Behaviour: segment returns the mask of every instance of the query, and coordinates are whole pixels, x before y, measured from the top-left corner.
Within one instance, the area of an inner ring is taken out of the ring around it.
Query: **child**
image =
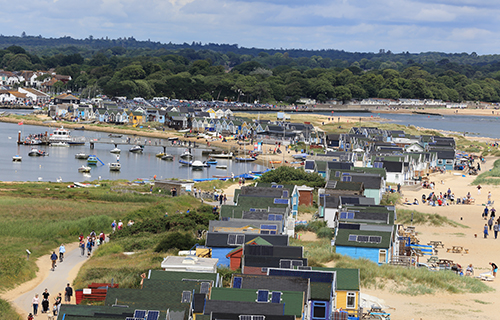
[[[32,314],[33,313],[29,313],[28,318],[28,320],[33,320],[34,318]]]

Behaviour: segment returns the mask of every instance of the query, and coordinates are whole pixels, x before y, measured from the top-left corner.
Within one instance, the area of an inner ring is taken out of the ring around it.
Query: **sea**
[[[129,152],[130,145],[119,145],[121,152],[119,160],[122,169],[118,172],[109,170],[109,164],[116,161],[116,155],[109,152],[115,145],[96,143],[93,150],[88,143],[78,146],[62,147],[36,146],[40,149],[48,153],[48,156],[40,157],[27,156],[32,146],[17,145],[18,131],[23,137],[30,134],[51,133],[55,128],[39,126],[22,125],[0,122],[0,181],[25,181],[78,182],[102,180],[152,180],[155,175],[157,179],[206,179],[215,176],[236,176],[244,173],[266,170],[264,166],[254,163],[242,163],[227,159],[217,159],[217,165],[226,165],[228,169],[218,169],[213,165],[202,170],[194,170],[190,167],[183,166],[179,163],[180,155],[187,149],[177,147],[167,148],[167,153],[174,156],[173,161],[166,161],[156,157],[157,153],[163,152],[163,147],[155,146],[145,146],[143,154],[138,154]],[[81,152],[95,155],[103,162],[91,167],[91,172],[87,174],[78,172],[78,168],[86,164],[86,160],[76,159],[74,155]],[[70,136],[83,136],[90,139],[108,138],[108,133],[80,130],[72,130]],[[208,156],[202,155],[201,150],[191,149],[195,160],[206,160]],[[22,155],[22,162],[16,162],[12,161],[13,155]]]
[[[29,157],[28,153],[32,147],[17,144],[17,137],[20,130],[23,137],[30,134],[51,133],[54,128],[6,123],[0,122],[0,181],[53,181],[76,182],[123,179],[128,180],[151,180],[156,175],[158,179],[206,179],[215,176],[228,176],[237,175],[254,171],[264,171],[265,167],[255,163],[240,163],[233,160],[218,159],[218,165],[227,165],[227,169],[218,169],[214,166],[198,171],[179,164],[179,156],[186,150],[182,148],[168,148],[166,153],[174,155],[174,161],[165,161],[154,156],[164,150],[160,147],[146,146],[142,155],[128,152],[129,146],[118,146],[122,151],[120,156],[121,170],[117,172],[109,171],[109,164],[116,161],[116,155],[109,152],[115,145],[97,143],[92,150],[88,144],[80,146],[61,147],[39,146],[50,155],[45,157]],[[395,123],[433,129],[459,132],[469,136],[487,137],[500,140],[500,131],[498,127],[500,123],[500,117],[493,116],[489,117],[483,116],[457,115],[436,116],[417,114],[355,113],[337,112],[333,114],[327,113],[319,113],[323,115],[331,116],[337,121],[338,117],[379,117]],[[75,154],[80,152],[96,155],[104,164],[93,166],[89,174],[78,173],[78,168],[87,161],[75,159]],[[89,131],[78,131],[72,130],[72,136],[83,136],[89,139],[108,138],[108,133]],[[202,155],[200,150],[192,149],[196,160],[206,160],[207,157]],[[18,154],[22,156],[22,162],[13,162],[11,157]],[[23,114],[30,112],[17,110],[16,113]]]

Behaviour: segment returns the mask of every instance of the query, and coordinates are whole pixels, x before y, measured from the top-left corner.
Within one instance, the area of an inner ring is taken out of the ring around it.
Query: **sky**
[[[407,52],[415,53],[433,51],[459,53],[500,54],[500,42],[494,40],[500,33],[500,24],[496,23],[500,12],[500,2],[489,0],[282,0],[257,1],[253,0],[26,0],[21,1],[1,0],[2,16],[0,23],[0,33],[9,36],[13,35],[20,36],[24,31],[28,35],[51,37],[69,36],[80,39],[88,38],[91,34],[94,38],[107,37],[111,38],[130,37],[141,40],[178,43],[191,42],[236,44],[245,47],[265,48],[335,49],[351,52],[377,52],[381,49],[390,50],[394,53]]]

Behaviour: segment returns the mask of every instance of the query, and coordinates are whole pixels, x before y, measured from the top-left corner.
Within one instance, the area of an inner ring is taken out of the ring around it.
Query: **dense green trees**
[[[228,99],[249,102],[255,101],[275,103],[281,101],[291,103],[302,97],[315,98],[321,103],[333,99],[344,101],[373,97],[395,99],[402,98],[439,99],[447,101],[500,101],[500,57],[462,54],[423,53],[418,55],[406,53],[398,54],[382,51],[377,54],[360,54],[335,51],[270,50],[258,51],[233,46],[212,44],[205,46],[196,43],[179,46],[148,43],[141,47],[135,39],[102,40],[89,38],[84,40],[92,48],[71,46],[58,48],[37,48],[38,53],[14,44],[0,51],[0,67],[6,70],[48,70],[53,67],[58,74],[70,75],[73,79],[64,85],[58,84],[59,89],[79,92],[88,98],[101,93],[111,96],[144,97],[165,96],[170,98],[216,100]],[[44,42],[37,37],[27,37],[19,41]],[[0,43],[11,39],[0,36]],[[108,43],[107,47],[95,50],[104,43]],[[66,39],[70,44],[78,40]]]

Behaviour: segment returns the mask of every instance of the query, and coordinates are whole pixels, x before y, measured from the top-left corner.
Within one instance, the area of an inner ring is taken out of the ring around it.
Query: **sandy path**
[[[445,207],[432,207],[427,205],[409,206],[398,205],[397,208],[414,209],[421,212],[438,214],[465,225],[470,228],[452,227],[448,226],[436,227],[417,225],[416,229],[421,244],[426,244],[432,240],[441,240],[446,248],[438,250],[438,257],[455,261],[465,268],[468,264],[472,263],[475,269],[475,274],[490,271],[489,262],[500,263],[500,237],[496,241],[493,236],[483,239],[482,231],[486,221],[481,218],[481,214],[484,208],[483,204],[487,202],[488,191],[492,192],[492,200],[500,201],[500,188],[493,186],[484,186],[479,196],[475,185],[470,185],[476,176],[461,177],[450,172],[445,174],[434,174],[430,176],[430,180],[436,183],[435,193],[446,192],[449,187],[456,196],[464,197],[470,190],[472,196],[476,199],[476,205],[452,205]],[[384,299],[387,304],[396,309],[387,311],[391,313],[391,319],[498,319],[498,309],[500,304],[497,300],[500,289],[500,279],[486,284],[494,288],[496,292],[477,294],[450,294],[441,292],[431,295],[408,296],[395,293],[390,283],[383,290],[377,289],[361,289],[364,293]],[[422,194],[429,195],[430,189],[423,189],[416,191],[411,191],[403,186],[403,198],[412,199],[416,198],[420,201]],[[452,246],[462,246],[469,249],[469,254],[459,254],[445,251]],[[491,168],[495,158],[488,158],[486,164],[482,166],[484,171]],[[420,261],[426,262],[426,258],[421,258]]]
[[[32,312],[32,308],[31,303],[32,299],[37,292],[40,296],[46,287],[50,295],[49,301],[51,309],[55,298],[60,291],[64,299],[64,289],[67,283],[71,284],[76,277],[80,268],[87,259],[80,257],[80,251],[77,243],[66,244],[66,252],[64,261],[61,263],[58,262],[55,272],[50,271],[50,254],[38,258],[37,263],[38,270],[35,278],[9,291],[1,293],[0,297],[10,302],[16,310],[23,318],[27,318],[28,313]],[[75,303],[74,294],[71,303]],[[41,308],[41,305],[39,308],[39,317]]]

